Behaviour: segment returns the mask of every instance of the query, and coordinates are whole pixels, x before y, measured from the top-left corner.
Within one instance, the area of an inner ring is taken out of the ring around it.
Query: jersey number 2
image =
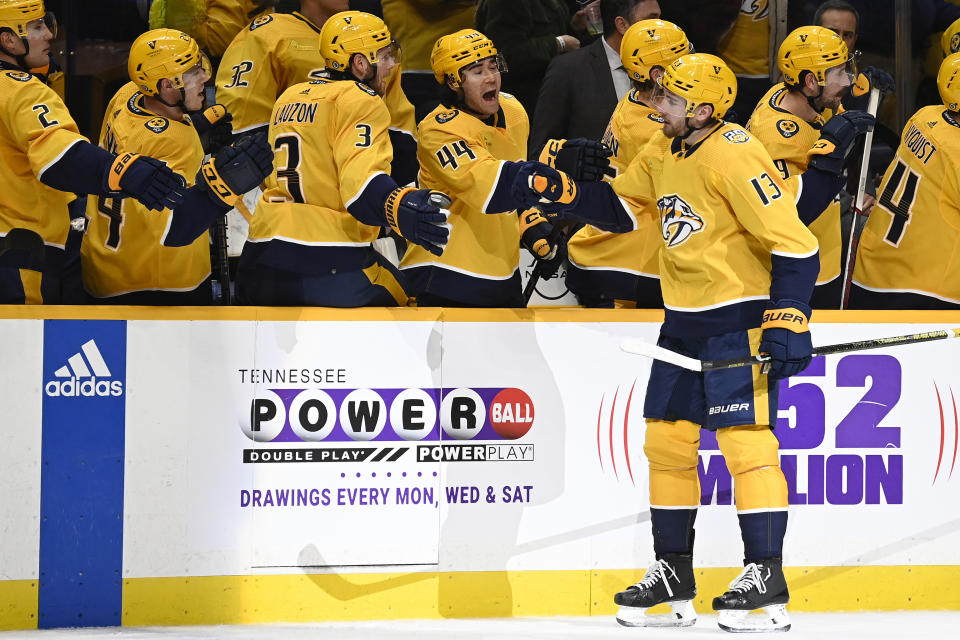
[[[45,104],[39,104],[32,107],[33,111],[37,112],[37,116],[40,123],[45,129],[60,123],[56,120],[49,120],[45,117],[50,113],[49,107]]]

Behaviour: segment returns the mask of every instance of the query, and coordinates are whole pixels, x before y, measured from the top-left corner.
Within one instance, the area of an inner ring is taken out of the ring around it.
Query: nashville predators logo
[[[751,17],[755,21],[759,21],[767,17],[769,9],[768,4],[768,0],[742,0],[740,9],[740,13]]]
[[[273,20],[273,15],[262,15],[253,20],[249,28],[250,32],[269,23]]]
[[[791,138],[799,132],[799,126],[795,121],[784,119],[777,122],[777,129],[784,138]]]
[[[673,194],[660,198],[657,203],[661,219],[662,235],[668,249],[676,247],[687,241],[692,234],[702,231],[704,224],[703,218],[694,213],[690,205],[677,195]]]
[[[439,113],[435,116],[436,121],[440,124],[444,124],[452,120],[459,114],[459,110],[453,110],[449,111],[446,111]]]
[[[145,124],[146,128],[155,133],[161,133],[169,127],[169,120],[162,117],[155,117],[149,119]]]
[[[18,71],[10,71],[12,72],[7,72],[7,76],[17,81],[24,82],[29,81],[33,76],[29,73]]]
[[[734,144],[739,144],[747,142],[749,138],[748,134],[740,128],[724,132],[722,135],[725,139]]]

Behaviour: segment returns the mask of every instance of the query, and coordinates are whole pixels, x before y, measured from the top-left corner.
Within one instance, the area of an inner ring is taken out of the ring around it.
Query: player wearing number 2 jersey
[[[954,53],[942,61],[937,80],[943,105],[927,106],[916,112],[905,125],[896,155],[886,172],[878,192],[878,199],[861,237],[855,265],[850,301],[851,308],[872,309],[960,309],[960,53]]]
[[[448,203],[444,195],[398,186],[389,175],[392,151],[388,135],[390,116],[381,97],[395,62],[396,47],[384,22],[373,15],[354,11],[338,13],[325,23],[319,41],[328,77],[292,86],[278,98],[270,119],[269,140],[275,152],[274,170],[266,182],[250,226],[249,238],[243,249],[238,276],[238,295],[243,302],[268,305],[386,306],[407,304],[407,297],[400,273],[371,246],[382,226],[389,226],[410,242],[424,245],[430,252],[441,253],[447,240],[446,215],[437,205]]]

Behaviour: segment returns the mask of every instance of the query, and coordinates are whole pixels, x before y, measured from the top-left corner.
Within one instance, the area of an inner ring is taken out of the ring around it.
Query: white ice
[[[716,616],[700,616],[696,626],[684,629],[655,629],[627,628],[617,625],[612,616],[586,617],[514,618],[510,619],[462,619],[219,626],[199,626],[81,629],[0,632],[0,640],[73,640],[119,638],[126,640],[204,640],[215,638],[234,640],[302,640],[320,638],[324,640],[463,640],[579,639],[619,638],[695,640],[745,637],[724,632],[716,626]],[[912,638],[935,640],[960,638],[960,611],[928,612],[911,611],[874,613],[791,613],[792,628],[788,633],[762,634],[788,640],[901,640]]]

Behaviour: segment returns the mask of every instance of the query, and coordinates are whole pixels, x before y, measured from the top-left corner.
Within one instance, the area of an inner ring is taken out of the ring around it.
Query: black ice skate
[[[785,605],[790,600],[780,558],[770,558],[760,562],[748,564],[734,581],[730,583],[730,590],[713,599],[713,609],[719,611],[718,622],[721,629],[730,632],[747,632],[788,631],[791,627]],[[748,617],[749,612],[758,609],[763,609],[767,617]]]
[[[646,571],[641,581],[616,594],[614,600],[620,607],[616,616],[617,622],[624,626],[639,627],[684,627],[693,625],[696,621],[696,614],[691,601],[696,595],[696,588],[692,564],[692,555],[682,554],[665,554],[662,558],[653,563]],[[646,609],[662,603],[670,603],[671,614],[646,615]]]

